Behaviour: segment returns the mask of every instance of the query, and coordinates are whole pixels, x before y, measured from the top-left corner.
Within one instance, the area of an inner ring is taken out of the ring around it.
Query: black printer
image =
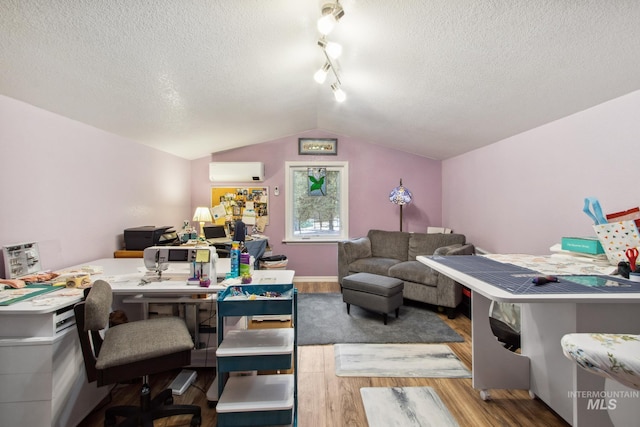
[[[173,230],[171,230],[172,226],[163,226],[159,227],[153,226],[142,226],[138,227],[126,229],[124,231],[125,250],[143,250],[148,247],[158,245],[169,245],[174,243],[177,239],[177,233]]]

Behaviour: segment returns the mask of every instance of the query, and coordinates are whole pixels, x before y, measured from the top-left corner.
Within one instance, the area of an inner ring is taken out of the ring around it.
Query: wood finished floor
[[[472,389],[471,379],[413,378],[351,378],[335,376],[333,346],[300,346],[298,352],[298,379],[299,401],[298,427],[364,427],[368,425],[359,390],[363,387],[426,386],[433,387],[461,427],[492,427],[501,426],[544,427],[567,426],[569,425],[538,399],[531,399],[525,390],[491,390],[492,401],[482,401],[477,390]],[[175,404],[196,404],[202,407],[203,427],[216,427],[216,408],[210,408],[205,394],[214,377],[214,370],[199,368],[197,382],[184,395],[175,397]],[[86,417],[80,427],[103,427],[104,408],[113,405],[129,404],[137,405],[139,401],[139,384],[126,384],[117,386],[111,393],[111,400]],[[444,313],[438,315],[465,339],[463,343],[449,343],[450,347],[467,367],[471,368],[470,320],[461,314],[451,321]],[[340,292],[337,283],[312,282],[296,284],[300,292]],[[150,380],[153,394],[169,385],[179,370],[153,376]],[[154,422],[154,427],[166,427],[189,426],[190,417],[172,417]]]

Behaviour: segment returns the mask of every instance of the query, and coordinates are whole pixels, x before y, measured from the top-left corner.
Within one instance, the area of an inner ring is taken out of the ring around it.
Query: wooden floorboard
[[[367,427],[366,416],[360,395],[360,387],[395,387],[427,386],[434,388],[460,426],[481,427],[511,426],[534,427],[564,427],[569,425],[539,400],[530,398],[526,390],[491,390],[491,401],[483,401],[472,387],[471,379],[415,378],[361,378],[337,377],[335,373],[333,346],[299,346],[298,359],[298,380],[299,400],[298,427]],[[196,383],[181,396],[175,396],[175,404],[198,404],[202,409],[203,427],[216,427],[216,411],[207,403],[206,392],[214,378],[213,369],[197,368],[198,376]],[[84,419],[80,427],[103,427],[104,406],[128,404],[135,405],[139,402],[139,384],[126,384],[115,387],[111,393],[112,399],[102,407],[98,408]],[[439,313],[440,317],[465,339],[462,343],[449,343],[450,347],[467,367],[471,369],[471,320],[460,314],[454,319],[448,319],[445,314]],[[295,283],[300,292],[340,292],[337,283],[324,282]],[[151,382],[152,391],[156,392],[169,385],[180,370],[176,370],[153,376]],[[168,427],[189,426],[190,417],[173,417],[155,422],[154,427]]]

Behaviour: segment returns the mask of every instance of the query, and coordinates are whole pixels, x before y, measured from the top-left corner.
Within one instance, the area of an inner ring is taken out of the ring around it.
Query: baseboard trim
[[[337,282],[339,277],[335,276],[295,276],[294,279],[294,283],[299,282]]]

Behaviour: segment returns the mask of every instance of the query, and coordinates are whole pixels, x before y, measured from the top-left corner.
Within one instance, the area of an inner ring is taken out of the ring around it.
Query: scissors
[[[636,261],[638,257],[639,253],[638,249],[636,248],[630,248],[625,251],[626,256],[629,260],[631,272],[635,272],[636,268]]]

